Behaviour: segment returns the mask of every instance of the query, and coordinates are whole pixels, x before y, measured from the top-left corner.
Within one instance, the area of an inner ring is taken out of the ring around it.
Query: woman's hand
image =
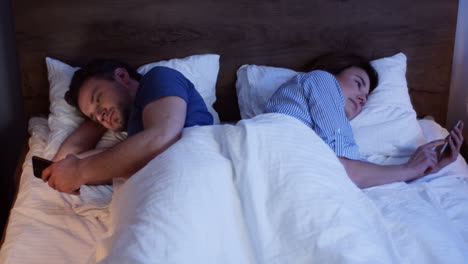
[[[447,140],[449,144],[449,152],[448,150],[446,155],[445,153],[442,158],[438,161],[437,165],[431,170],[426,173],[428,174],[437,172],[444,167],[453,162],[457,159],[459,153],[464,139],[462,132],[464,124],[463,121],[460,126],[456,127],[451,131],[450,130],[450,135],[443,141]]]
[[[435,149],[436,147],[444,144],[446,140],[435,140],[420,146],[419,146],[415,152],[404,166],[412,171],[414,173],[411,173],[412,177],[404,181],[409,181],[414,180],[430,173],[436,168],[438,164],[438,160],[437,153]]]

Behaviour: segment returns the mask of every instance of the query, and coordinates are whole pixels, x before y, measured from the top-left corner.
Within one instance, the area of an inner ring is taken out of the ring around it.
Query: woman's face
[[[343,95],[345,100],[345,113],[349,121],[351,120],[356,116],[362,111],[362,107],[367,100],[367,95],[368,97],[370,86],[370,82],[367,73],[362,69],[355,66],[348,68],[343,71],[335,76],[342,90]]]

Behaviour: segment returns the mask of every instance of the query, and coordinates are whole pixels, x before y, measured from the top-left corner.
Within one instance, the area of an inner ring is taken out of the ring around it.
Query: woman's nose
[[[364,105],[367,100],[366,96],[361,95],[357,95],[359,96],[357,97],[358,101],[361,106]]]

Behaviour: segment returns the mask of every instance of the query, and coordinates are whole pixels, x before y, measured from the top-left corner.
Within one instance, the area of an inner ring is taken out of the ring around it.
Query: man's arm
[[[49,182],[50,186],[59,191],[68,193],[77,194],[76,190],[82,185],[90,182],[105,181],[117,177],[129,177],[147,164],[152,159],[165,150],[179,139],[185,122],[187,104],[182,98],[175,96],[167,96],[150,103],[144,108],[143,115],[144,130],[130,137],[124,141],[105,151],[81,160],[72,155],[70,155],[65,159],[52,165],[43,172],[42,179]]]
[[[83,159],[88,157],[91,156],[98,154],[108,149],[108,147],[104,147],[102,148],[97,148],[90,150],[78,153],[77,155],[76,153],[76,157],[80,158],[78,159]]]
[[[67,137],[60,147],[58,151],[53,159],[54,162],[64,159],[68,154],[77,154],[93,149],[106,131],[104,127],[97,123],[90,120],[85,120],[74,132]]]

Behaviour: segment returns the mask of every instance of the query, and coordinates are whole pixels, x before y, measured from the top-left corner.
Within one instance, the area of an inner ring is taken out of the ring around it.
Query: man
[[[113,60],[95,60],[76,72],[73,77],[69,90],[66,95],[67,102],[80,110],[86,119],[64,142],[55,156],[53,164],[43,171],[42,179],[48,182],[49,186],[61,192],[79,195],[79,187],[84,184],[100,184],[110,182],[113,177],[129,177],[147,164],[152,159],[176,142],[181,136],[182,128],[198,125],[209,125],[213,124],[213,119],[200,95],[195,89],[192,83],[178,71],[164,67],[155,67],[142,77],[126,64]],[[93,149],[98,141],[107,130],[120,131],[128,130],[128,138],[109,149]]]
[[[462,129],[463,125],[451,131],[448,140],[450,148],[450,154],[439,160],[435,148],[446,141],[442,140],[433,141],[419,147],[406,164],[389,166],[383,166],[360,160],[359,151],[354,139],[349,121],[360,113],[369,93],[377,86],[378,80],[377,74],[368,61],[361,57],[353,54],[338,54],[334,53],[321,56],[315,59],[311,67],[313,71],[298,75],[281,86],[270,99],[265,108],[265,113],[281,113],[289,115],[298,119],[315,131],[335,152],[351,179],[358,187],[363,188],[401,181],[410,181],[437,171],[456,160],[463,141]]]

